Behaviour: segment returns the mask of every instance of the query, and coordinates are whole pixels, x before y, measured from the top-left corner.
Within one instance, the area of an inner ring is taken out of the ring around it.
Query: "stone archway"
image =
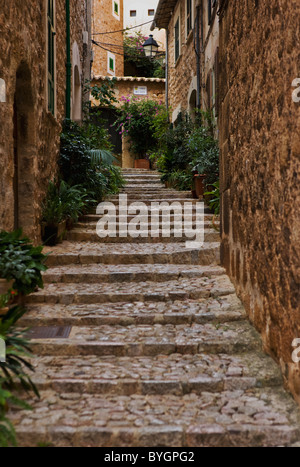
[[[81,103],[82,99],[81,84],[81,80],[78,66],[76,65],[74,68],[73,81],[74,79],[73,92],[73,100],[72,115],[72,119],[75,121],[81,121],[82,117],[82,105]]]
[[[82,71],[81,67],[80,54],[77,42],[74,42],[72,48],[72,75],[73,73],[72,80],[72,120],[79,122],[81,122],[82,118]]]
[[[36,182],[35,179],[34,168],[36,151],[35,146],[34,104],[31,80],[31,73],[27,63],[23,62],[19,65],[16,74],[16,85],[14,99],[13,132],[14,143],[14,228],[22,228],[25,234],[32,238],[34,237],[36,220],[35,215],[34,199]]]
[[[194,76],[191,81],[189,88],[187,102],[187,108],[190,115],[193,120],[195,119],[195,110],[197,107],[197,76]]]

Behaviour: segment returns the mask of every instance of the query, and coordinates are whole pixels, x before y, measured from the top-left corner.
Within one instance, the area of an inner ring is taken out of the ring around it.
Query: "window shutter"
[[[215,60],[214,68],[215,72],[215,86],[216,90],[215,99],[215,107],[216,115],[217,117],[219,113],[220,103],[220,96],[219,89],[220,91],[219,80],[220,75],[219,64],[219,47],[216,49]]]
[[[211,24],[212,14],[212,0],[208,0],[207,2],[208,14],[208,22],[209,26]]]
[[[211,109],[211,72],[209,72],[207,78],[206,84],[207,102],[207,108],[210,109]]]

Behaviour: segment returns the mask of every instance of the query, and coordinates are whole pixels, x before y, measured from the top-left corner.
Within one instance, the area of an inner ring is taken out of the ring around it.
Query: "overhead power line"
[[[124,32],[130,30],[135,29],[144,25],[146,25],[150,23],[153,23],[153,20],[146,22],[130,28],[127,28],[119,30],[106,32],[96,33],[91,34],[94,35],[100,35],[111,34],[120,32]]]

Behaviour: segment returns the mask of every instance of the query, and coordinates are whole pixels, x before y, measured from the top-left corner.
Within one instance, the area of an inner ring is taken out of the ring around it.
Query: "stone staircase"
[[[281,376],[275,363],[262,352],[260,337],[248,322],[233,286],[219,263],[219,235],[212,225],[212,214],[205,214],[205,243],[201,249],[187,250],[182,239],[163,238],[160,230],[158,238],[116,238],[112,241],[100,239],[94,232],[100,215],[93,214],[86,216],[69,235],[68,240],[54,249],[48,261],[49,269],[44,275],[45,289],[29,297],[28,304],[30,311],[23,319],[23,325],[32,327],[32,345],[37,357],[34,361],[36,372],[34,379],[41,393],[41,400],[31,400],[33,412],[14,410],[9,415],[15,424],[20,446],[50,446],[147,447],[290,446],[298,442],[300,433],[299,411],[292,398],[283,389]],[[124,191],[132,201],[190,201],[190,193],[180,193],[163,187],[156,172],[126,169],[124,173],[127,183]],[[160,215],[158,229],[162,228],[163,219]],[[189,220],[192,226],[195,218],[193,212]],[[112,196],[111,201],[117,204],[119,199]]]

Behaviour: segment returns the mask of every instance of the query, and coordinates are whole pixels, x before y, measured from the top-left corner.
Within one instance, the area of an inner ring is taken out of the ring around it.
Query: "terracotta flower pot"
[[[58,243],[62,242],[65,236],[66,230],[66,223],[65,221],[57,225],[46,225],[48,224],[43,225],[43,240],[44,244],[50,246],[54,246]]]
[[[15,281],[8,281],[5,279],[0,279],[0,295],[6,295],[12,287],[14,282]],[[9,310],[9,307],[3,307],[5,308],[0,308],[0,316],[4,316]]]
[[[150,161],[145,159],[139,159],[135,160],[135,168],[138,169],[145,169],[150,170]]]
[[[206,177],[206,175],[202,174],[196,174],[198,175],[194,175],[195,190],[197,198],[203,198],[203,196],[205,191],[204,180]]]

